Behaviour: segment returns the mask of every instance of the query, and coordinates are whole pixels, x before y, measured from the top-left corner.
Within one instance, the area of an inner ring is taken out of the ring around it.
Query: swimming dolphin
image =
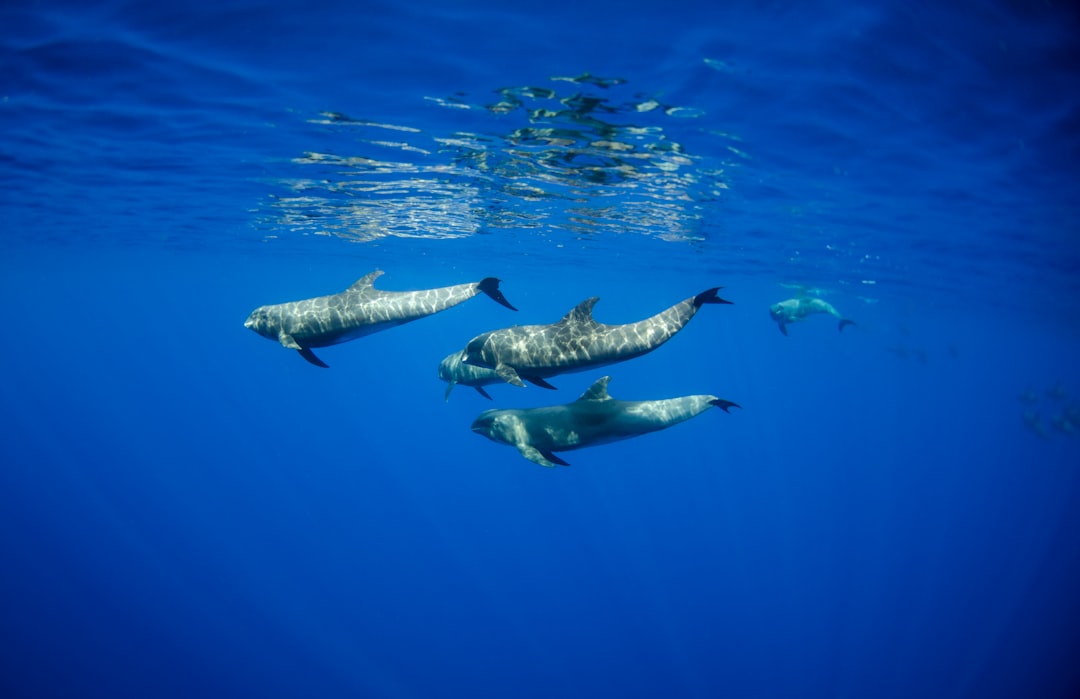
[[[466,364],[461,361],[461,352],[459,351],[451,354],[442,360],[438,369],[439,379],[449,382],[445,392],[444,400],[448,400],[451,391],[455,385],[460,384],[472,387],[484,397],[491,400],[491,396],[484,390],[483,386],[504,382],[493,369]]]
[[[555,375],[586,370],[621,362],[650,352],[666,342],[684,327],[703,304],[730,304],[716,294],[721,287],[716,287],[689,298],[647,319],[623,325],[606,325],[595,321],[591,313],[598,297],[587,298],[555,324],[516,326],[485,333],[471,339],[460,357],[464,363],[493,369],[506,382],[523,387],[527,381],[546,388],[555,388],[543,380]]]
[[[1063,400],[1067,397],[1067,393],[1063,385],[1060,382],[1046,391],[1047,396],[1055,400]]]
[[[1029,409],[1024,412],[1023,419],[1025,425],[1041,438],[1047,439],[1049,435],[1041,420],[1041,416],[1038,412]]]
[[[1020,393],[1018,397],[1021,402],[1029,405],[1034,404],[1038,401],[1038,397],[1034,390],[1029,386],[1024,392]]]
[[[711,407],[717,407],[727,412],[738,404],[710,395],[694,395],[662,400],[638,401],[624,401],[611,398],[606,390],[611,377],[605,376],[596,382],[575,401],[569,404],[529,409],[495,409],[482,412],[472,424],[471,430],[496,442],[515,446],[525,458],[545,467],[569,464],[553,453],[622,440],[663,429],[697,416]]]
[[[775,303],[770,308],[770,315],[774,321],[778,323],[779,329],[784,335],[788,335],[786,324],[800,321],[811,315],[826,313],[839,319],[839,332],[847,325],[855,325],[854,321],[844,318],[832,305],[820,298],[802,296]]]
[[[506,307],[516,311],[499,290],[499,279],[489,277],[477,282],[425,290],[403,292],[383,291],[374,288],[373,283],[384,272],[377,270],[363,277],[341,293],[299,301],[259,307],[250,314],[244,325],[266,338],[278,341],[284,347],[297,350],[310,363],[324,368],[328,366],[312,353],[312,348],[333,345],[375,333],[437,313],[461,303],[482,292]]]
[[[1075,434],[1080,426],[1076,422],[1071,419],[1069,415],[1063,413],[1051,418],[1051,423],[1053,427],[1064,434],[1069,435]]]

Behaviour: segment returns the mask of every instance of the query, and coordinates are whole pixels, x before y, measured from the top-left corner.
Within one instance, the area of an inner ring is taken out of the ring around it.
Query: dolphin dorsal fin
[[[578,401],[583,401],[588,400],[597,401],[612,400],[607,390],[608,384],[610,380],[611,376],[605,376],[597,380],[597,381],[579,397]]]
[[[385,273],[381,270],[376,270],[359,279],[348,288],[347,291],[354,292],[361,292],[372,288],[375,280]]]
[[[599,297],[590,297],[580,303],[568,312],[559,322],[561,324],[576,323],[595,324],[592,314],[592,309],[599,299]]]

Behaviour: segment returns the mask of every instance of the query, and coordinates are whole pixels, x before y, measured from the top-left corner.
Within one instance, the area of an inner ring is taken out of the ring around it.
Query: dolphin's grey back
[[[803,317],[818,313],[823,313],[831,315],[837,318],[842,318],[841,314],[828,302],[823,299],[817,298],[805,298],[800,300],[799,311]]]
[[[570,404],[528,409],[499,409],[483,411],[473,422],[472,430],[497,442],[514,446],[526,459],[547,467],[569,464],[555,455],[555,451],[567,451],[621,440],[667,428],[696,416],[714,406],[726,412],[738,404],[710,395],[695,395],[648,401],[623,401],[612,399],[606,390],[611,377],[605,376],[598,380],[577,400]]]
[[[637,357],[659,347],[682,329],[698,310],[693,296],[653,316],[637,322],[620,325],[599,324],[592,316],[592,310],[599,298],[594,297],[584,301],[564,316],[559,322],[549,325],[516,326],[490,333],[485,343],[483,358],[493,365],[500,363],[511,366],[523,373],[545,376],[571,371],[590,369]]]
[[[280,308],[281,327],[304,346],[317,347],[335,344],[410,322],[447,309],[475,296],[481,291],[476,282],[425,290],[401,292],[377,290],[371,285],[383,272],[375,271],[365,276],[341,293],[281,304],[273,308]]]
[[[709,395],[694,395],[675,398],[647,401],[625,401],[609,398],[602,401],[578,401],[565,405],[529,409],[524,417],[530,440],[538,448],[559,451],[609,443],[660,430],[690,419],[713,407],[716,397]]]
[[[856,324],[853,320],[846,318],[828,302],[815,296],[801,295],[794,298],[775,303],[770,308],[770,315],[777,324],[782,334],[787,335],[786,325],[804,320],[812,315],[827,314],[839,319],[838,329],[842,332],[845,326]]]
[[[733,405],[712,395],[693,395],[667,399],[639,401],[625,401],[611,398],[607,390],[611,377],[605,376],[597,381],[575,401],[568,404],[511,411],[519,417],[528,435],[530,444],[543,451],[565,451],[587,446],[609,443],[660,430],[690,419],[715,406],[727,410],[721,403]]]
[[[374,288],[373,283],[383,273],[377,270],[363,277],[341,293],[293,302],[257,307],[243,324],[261,336],[278,342],[285,348],[297,350],[304,359],[313,364],[325,368],[326,364],[312,352],[312,348],[336,344],[377,332],[434,314],[465,301],[482,292],[503,306],[515,310],[499,289],[500,279],[488,277],[477,282],[417,291],[382,291]]]

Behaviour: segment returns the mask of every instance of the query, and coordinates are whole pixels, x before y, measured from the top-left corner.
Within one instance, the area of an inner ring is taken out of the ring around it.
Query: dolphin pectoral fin
[[[475,390],[481,395],[489,400],[493,400],[492,398],[486,391],[483,387],[479,386],[474,386]]]
[[[499,364],[495,369],[497,375],[505,381],[519,387],[526,387],[526,385],[512,367],[504,364]]]
[[[788,334],[785,323],[778,323],[778,327],[780,331],[784,336],[788,336]]]
[[[554,463],[563,466],[569,466],[570,464],[556,455],[550,451],[541,451],[541,453],[545,458]]]
[[[544,457],[544,455],[537,449],[529,445],[519,445],[518,449],[523,457],[533,462],[545,467],[553,468],[556,464]]]
[[[523,457],[533,462],[545,467],[552,468],[558,465],[568,466],[569,464],[549,451],[542,451],[530,445],[524,444],[518,446],[519,451]]]
[[[448,402],[449,396],[453,388],[456,384],[456,381],[450,380],[444,394],[444,402]]]
[[[314,365],[324,368],[330,367],[321,360],[308,348],[303,347],[290,335],[282,331],[279,335],[279,341],[284,347],[297,350],[304,359]]]
[[[330,367],[315,355],[310,348],[299,348],[299,354],[310,363],[321,368],[328,368]]]
[[[855,325],[854,321],[847,319],[842,319],[839,321],[838,332],[842,332],[845,326],[850,325]]]
[[[493,277],[489,277],[482,280],[477,284],[477,288],[484,293],[500,304],[514,311],[518,310],[512,305],[507,300],[498,287],[500,280]]]
[[[726,400],[717,398],[709,401],[712,405],[719,408],[725,412],[730,413],[729,408],[733,407],[737,407],[741,409],[741,406],[733,402]]]
[[[733,302],[724,299],[719,296],[718,291],[723,287],[716,287],[707,290],[695,296],[693,300],[694,307],[698,308],[702,305],[707,303],[716,304],[732,304]]]
[[[539,377],[531,376],[525,376],[524,378],[531,383],[542,388],[553,390],[557,390],[557,388],[549,383],[543,379]]]

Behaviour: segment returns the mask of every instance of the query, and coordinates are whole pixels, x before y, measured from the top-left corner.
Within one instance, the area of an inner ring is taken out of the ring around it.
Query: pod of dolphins
[[[599,298],[586,299],[553,324],[519,325],[483,333],[469,341],[463,350],[449,354],[439,365],[439,377],[448,383],[445,399],[456,384],[471,386],[486,398],[492,398],[482,387],[503,382],[524,388],[527,382],[550,390],[555,388],[546,380],[561,374],[585,371],[622,362],[651,352],[670,340],[706,305],[732,303],[718,296],[719,286],[683,300],[657,314],[633,323],[612,326],[594,320],[592,311]],[[608,393],[609,376],[601,377],[573,403],[539,408],[486,410],[472,424],[472,431],[499,443],[516,447],[523,457],[542,466],[569,465],[556,453],[630,438],[669,427],[716,407],[726,412],[738,404],[712,395],[693,395],[661,400],[627,401],[613,399]],[[341,293],[256,308],[247,319],[244,327],[299,353],[308,363],[327,369],[327,365],[311,351],[382,331],[446,310],[482,293],[507,308],[516,311],[499,290],[500,279],[489,277],[476,282],[423,290],[397,292],[375,289],[374,282],[383,273],[379,269],[364,276]],[[821,299],[802,297],[774,304],[769,313],[786,336],[786,325],[822,313],[840,318],[840,330],[852,323]]]
[[[1059,383],[1046,390],[1045,395],[1048,400],[1040,406],[1055,412],[1049,419],[1049,425],[1058,433],[1068,436],[1080,434],[1080,405],[1070,397],[1063,386]],[[1030,386],[1018,396],[1020,402],[1027,406],[1023,413],[1023,422],[1030,430],[1043,439],[1050,439],[1050,434],[1039,410],[1039,396]]]

